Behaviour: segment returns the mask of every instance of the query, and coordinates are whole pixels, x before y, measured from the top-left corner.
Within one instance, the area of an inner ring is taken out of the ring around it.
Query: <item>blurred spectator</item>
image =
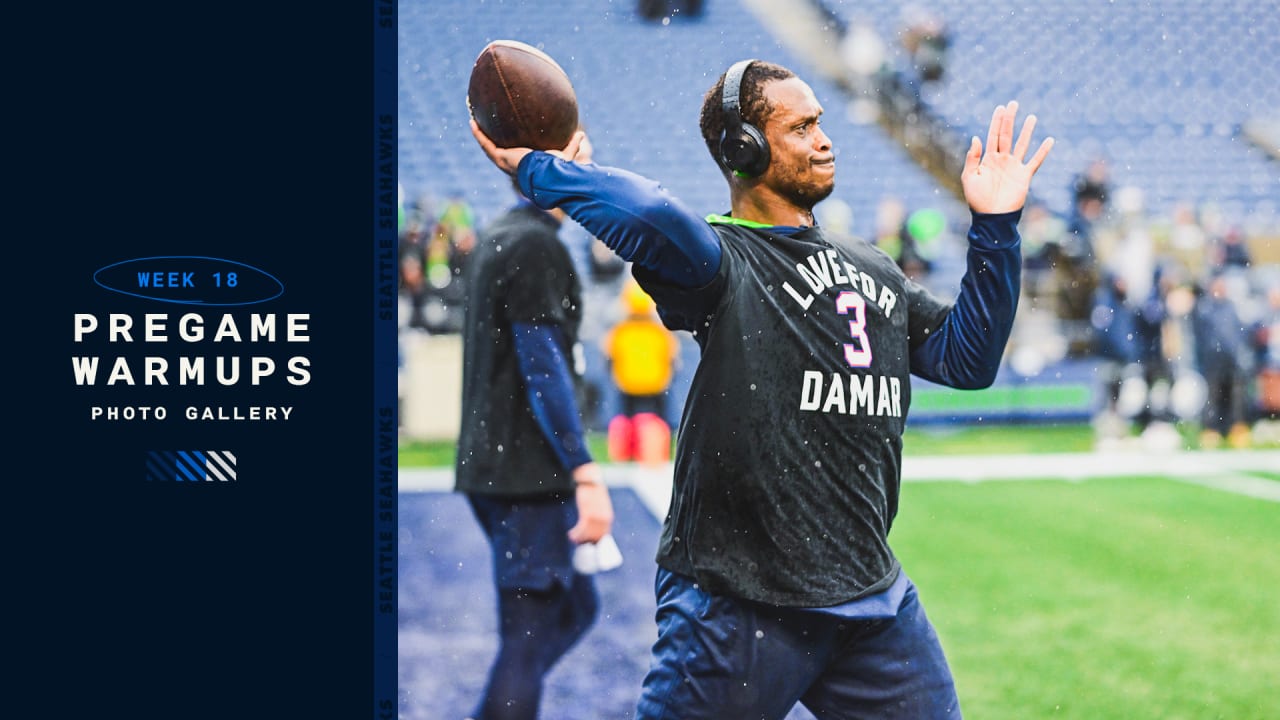
[[[881,197],[876,207],[874,244],[896,259],[898,253],[896,244],[900,241],[899,237],[907,216],[905,204],[901,199],[895,196],[887,195]]]
[[[1123,275],[1107,272],[1096,291],[1090,320],[1093,331],[1094,351],[1099,360],[1100,406],[1095,417],[1094,423],[1100,439],[1114,439],[1128,435],[1129,423],[1138,413],[1142,405],[1133,403],[1134,388],[1141,373],[1139,365],[1141,342],[1137,335],[1137,314],[1129,302],[1127,283]],[[1138,389],[1140,400],[1145,400],[1146,388],[1145,383]]]
[[[629,280],[628,263],[611,251],[599,240],[570,220],[566,222],[564,235],[583,236],[583,309],[581,333],[586,360],[586,372],[584,378],[582,404],[584,419],[590,430],[603,431],[612,417],[617,414],[619,405],[618,392],[609,371],[607,359],[599,342],[624,314],[618,300],[624,284]]]
[[[476,242],[475,216],[471,207],[459,193],[452,193],[440,207],[425,247],[425,266],[426,284],[422,313],[427,329],[434,333],[460,333],[463,320],[463,307],[466,295],[465,282],[465,268]]]
[[[1227,279],[1222,275],[1214,275],[1197,298],[1192,314],[1197,368],[1206,381],[1208,393],[1202,420],[1202,447],[1216,447],[1225,436],[1232,447],[1245,447],[1250,441],[1246,404],[1247,385],[1250,381],[1250,361],[1247,333],[1240,320],[1235,306],[1228,297]]]
[[[1267,442],[1280,442],[1280,281],[1274,281],[1266,290],[1266,301],[1259,319],[1254,325],[1252,340],[1255,351],[1257,373],[1257,398],[1255,432],[1255,439]]]
[[[1053,290],[1056,286],[1053,280],[1053,267],[1062,260],[1064,239],[1066,234],[1066,223],[1050,211],[1044,203],[1032,200],[1028,202],[1020,224],[1024,263],[1024,292],[1038,306],[1044,299],[1051,298]]]
[[[407,199],[405,203],[403,222],[400,227],[400,232],[404,231],[405,226],[415,223],[425,228],[433,228],[435,223],[435,198],[429,193],[424,192],[412,199]]]
[[[922,283],[931,270],[931,263],[926,254],[937,248],[935,243],[945,226],[945,218],[938,211],[929,209],[908,215],[904,203],[896,197],[888,196],[882,198],[877,208],[875,244],[895,261],[911,279]],[[915,232],[925,239],[922,243],[912,232],[911,218],[915,219]]]
[[[878,79],[891,72],[888,62],[888,48],[870,20],[858,18],[850,22],[842,32],[838,50],[840,57],[847,72],[847,77],[855,96],[854,101],[858,108],[878,108],[878,102],[871,99],[876,93]],[[873,119],[866,109],[861,109],[859,114]]]
[[[1276,281],[1267,288],[1265,294],[1266,303],[1260,318],[1255,327],[1254,344],[1257,352],[1259,370],[1269,370],[1280,371],[1280,281]],[[1280,409],[1280,397],[1278,397],[1277,408]]]
[[[426,329],[426,322],[423,312],[427,289],[425,275],[427,251],[427,231],[434,226],[431,197],[424,195],[413,201],[406,202],[403,186],[398,185],[398,248],[399,306],[398,319],[400,328]]]
[[[1084,201],[1094,201],[1100,210],[1105,208],[1110,201],[1111,182],[1109,164],[1104,157],[1094,157],[1083,171],[1074,178],[1072,187],[1074,200],[1078,206]]]
[[[1094,234],[1096,225],[1103,219],[1111,198],[1109,168],[1105,159],[1096,158],[1072,181],[1072,211],[1068,221],[1068,231],[1073,235],[1073,246],[1067,252],[1073,256],[1092,260],[1095,254]]]
[[[1179,420],[1200,423],[1205,401],[1204,380],[1197,367],[1195,352],[1193,313],[1196,302],[1196,292],[1193,284],[1176,264],[1166,268],[1159,283],[1163,297],[1163,320],[1160,324],[1160,356],[1166,364],[1169,382],[1166,388],[1154,383],[1151,390],[1152,402],[1164,410],[1171,411]]]
[[[1178,419],[1170,403],[1169,394],[1174,382],[1173,368],[1167,355],[1164,339],[1164,329],[1168,317],[1167,294],[1176,284],[1178,275],[1169,273],[1164,266],[1157,264],[1147,297],[1136,303],[1134,317],[1138,362],[1148,394],[1146,402],[1135,418],[1138,429],[1145,429],[1153,423],[1173,423]]]
[[[904,8],[902,18],[901,42],[911,61],[914,73],[922,83],[938,82],[944,77],[948,50],[951,40],[949,31],[943,18],[936,13],[916,5],[911,5]]]
[[[1155,275],[1157,259],[1155,246],[1149,230],[1142,191],[1135,187],[1122,187],[1115,194],[1114,208],[1105,226],[1098,231],[1096,248],[1100,261],[1108,272],[1123,275],[1132,298],[1144,298],[1149,295]]]
[[[1095,234],[1098,226],[1103,220],[1109,197],[1109,185],[1105,160],[1095,160],[1072,182],[1073,204],[1054,267],[1058,309],[1068,340],[1068,351],[1074,355],[1088,354],[1091,347],[1089,322],[1094,294],[1099,284],[1099,267]]]
[[[854,236],[853,226],[854,222],[854,212],[851,206],[841,198],[831,197],[815,209],[817,222],[829,233],[844,237],[850,237]]]
[[[1167,255],[1178,262],[1193,276],[1200,277],[1208,271],[1207,260],[1209,249],[1206,234],[1197,217],[1193,205],[1188,202],[1179,202],[1173,208],[1166,246],[1162,248]]]
[[[443,288],[462,278],[466,259],[474,247],[476,240],[475,216],[473,210],[460,194],[455,193],[446,200],[438,215],[428,259],[428,280],[434,288]]]
[[[1232,226],[1226,229],[1225,233],[1212,244],[1212,262],[1214,270],[1243,270],[1251,267],[1252,261],[1244,235],[1239,227]]]
[[[638,0],[636,7],[638,16],[645,20],[652,21],[659,21],[681,16],[693,18],[701,17],[704,10],[704,0]]]
[[[405,312],[400,315],[403,326],[418,329],[427,329],[427,324],[424,312],[427,288],[425,271],[426,251],[424,236],[421,225],[415,220],[408,220],[400,237],[398,258],[399,268],[399,286]]]
[[[945,215],[939,210],[926,207],[912,211],[907,218],[903,256],[909,260],[909,266],[919,266],[921,277],[926,276],[935,269],[937,261],[941,255],[946,238],[947,222]]]
[[[668,0],[638,0],[637,5],[637,14],[642,18],[646,20],[658,20],[669,15],[669,4]]]
[[[621,398],[621,411],[609,422],[608,437],[611,460],[619,461],[663,462],[669,459],[670,441],[667,400],[679,352],[679,344],[676,337],[659,319],[654,301],[633,279],[626,284],[621,297],[626,314],[602,339],[603,351],[609,362],[612,377]]]

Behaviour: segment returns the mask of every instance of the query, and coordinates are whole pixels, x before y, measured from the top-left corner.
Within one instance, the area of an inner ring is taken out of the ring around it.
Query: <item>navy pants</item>
[[[576,507],[571,497],[516,499],[473,495],[468,497],[475,515],[491,545],[495,586],[498,598],[499,650],[490,670],[484,694],[472,716],[477,720],[534,720],[538,715],[544,677],[561,657],[585,634],[598,616],[599,602],[593,579],[573,571],[571,558],[572,544],[565,535],[576,521]]]
[[[653,648],[652,666],[645,680],[636,720],[782,720],[798,701],[821,720],[926,720],[961,717],[953,680],[937,636],[925,614],[913,585],[908,587],[894,617],[854,619],[811,610],[772,607],[704,593],[689,582],[660,569],[657,584],[659,638]]]

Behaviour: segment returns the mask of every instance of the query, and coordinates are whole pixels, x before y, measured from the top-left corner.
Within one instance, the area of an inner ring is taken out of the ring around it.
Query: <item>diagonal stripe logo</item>
[[[233,452],[228,450],[178,450],[176,451],[149,451],[145,460],[146,476],[147,481],[174,482],[234,482],[237,476],[236,458]]]

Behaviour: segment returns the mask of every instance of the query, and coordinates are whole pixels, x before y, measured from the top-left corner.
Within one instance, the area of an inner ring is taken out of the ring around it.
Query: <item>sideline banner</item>
[[[14,687],[50,703],[42,716],[158,718],[395,717],[396,308],[397,274],[395,2],[319,5],[303,3],[103,6],[78,2],[22,26],[48,36],[18,82],[33,95],[8,106],[31,130],[9,134],[10,171],[22,186],[6,203],[18,226],[5,242],[22,291],[7,295],[10,397],[5,446],[19,468],[8,477],[7,527],[19,670]]]

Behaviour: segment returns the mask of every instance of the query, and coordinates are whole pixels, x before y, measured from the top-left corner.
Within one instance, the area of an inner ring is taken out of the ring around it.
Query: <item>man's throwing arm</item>
[[[529,152],[520,162],[515,174],[522,193],[543,209],[560,208],[624,259],[650,271],[663,281],[676,287],[699,288],[710,282],[718,272],[721,256],[719,238],[709,224],[654,181],[622,169],[564,161],[544,152]]]

